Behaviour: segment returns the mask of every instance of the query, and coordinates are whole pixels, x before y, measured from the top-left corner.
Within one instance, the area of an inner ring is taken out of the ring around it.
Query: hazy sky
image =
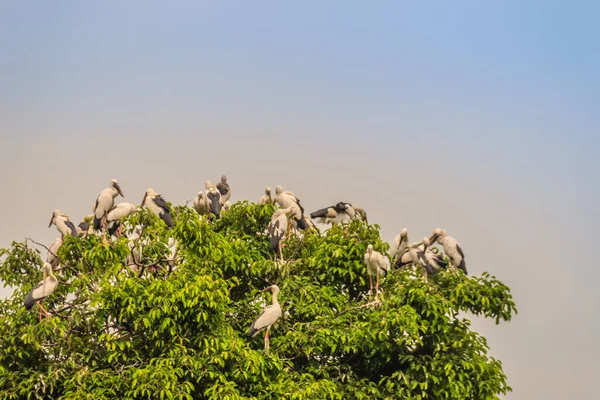
[[[266,185],[282,185],[298,194],[309,211],[343,200],[364,207],[387,241],[406,226],[411,240],[417,240],[441,225],[462,243],[470,273],[490,272],[511,287],[520,313],[509,325],[475,321],[474,327],[489,339],[492,355],[502,360],[514,391],[507,399],[539,399],[594,398],[600,352],[600,294],[596,287],[600,274],[595,248],[595,229],[598,225],[600,93],[600,4],[594,1],[435,2],[435,7],[415,2],[353,2],[349,1],[257,2],[140,2],[32,2],[0,1],[0,162],[2,185],[0,247],[28,236],[48,244],[57,236],[56,228],[46,228],[55,207],[79,220],[90,212],[97,195],[113,177],[120,181],[127,201],[138,203],[149,186],[177,205],[194,196],[206,180],[228,174],[234,199],[257,200]]]

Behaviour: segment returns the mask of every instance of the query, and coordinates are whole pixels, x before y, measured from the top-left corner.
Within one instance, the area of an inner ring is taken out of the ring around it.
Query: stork
[[[376,276],[376,287],[375,296],[377,297],[379,290],[379,282],[380,276],[383,277],[390,268],[390,263],[388,258],[379,252],[374,251],[373,247],[370,243],[367,248],[367,251],[364,256],[364,262],[367,267],[370,283],[369,296],[372,292],[373,288],[373,276]]]
[[[406,252],[408,247],[408,243],[407,228],[404,228],[394,239],[394,243],[391,248],[390,255],[392,258],[393,262],[395,262]]]
[[[353,207],[355,212],[356,212],[357,216],[358,217],[366,224],[368,225],[367,213],[366,212],[363,208],[355,207]]]
[[[114,200],[117,195],[124,197],[118,181],[112,178],[110,187],[103,190],[97,198],[94,208],[94,229],[98,230],[102,228],[103,237],[106,227],[106,217],[109,212],[114,206]]]
[[[193,204],[194,208],[200,216],[201,215],[209,215],[210,213],[210,202],[206,196],[205,196],[203,191],[199,191],[196,198],[193,200]]]
[[[300,229],[305,230],[309,227],[307,225],[303,215],[304,209],[300,203],[300,201],[297,196],[293,193],[289,191],[283,191],[282,186],[277,186],[276,191],[275,202],[283,208],[288,208],[292,207],[293,211],[292,213],[297,224]]]
[[[266,329],[264,341],[265,352],[269,350],[269,334],[271,327],[282,315],[282,311],[277,299],[280,290],[277,285],[271,285],[260,292],[272,291],[272,304],[265,307],[252,324],[247,334],[248,339],[255,337],[261,330]]]
[[[69,216],[65,214],[61,214],[60,210],[55,209],[48,227],[49,228],[54,224],[59,232],[60,232],[62,237],[69,235],[77,236],[77,232],[76,228],[72,222],[70,221]]]
[[[433,244],[437,239],[437,243],[443,246],[444,252],[451,262],[453,269],[457,268],[462,270],[466,274],[468,274],[465,261],[465,256],[463,251],[456,239],[447,235],[446,229],[436,228],[433,232],[429,239]]]
[[[429,240],[425,237],[422,241],[416,242],[412,244],[408,247],[408,253],[410,257],[412,264],[419,268],[420,265],[423,278],[427,283],[427,273],[425,256],[425,252],[429,244]]]
[[[124,202],[118,204],[109,211],[106,217],[107,225],[107,229],[110,236],[112,236],[116,232],[118,238],[121,234],[122,230],[122,220],[130,215],[136,211],[140,209],[140,207],[128,202]]]
[[[145,207],[160,217],[170,229],[173,224],[172,218],[170,212],[170,207],[161,195],[160,193],[156,193],[152,188],[146,190],[143,200],[140,206]]]
[[[221,194],[219,190],[213,185],[209,179],[205,183],[206,194],[205,195],[209,201],[209,209],[211,213],[215,215],[218,220],[220,218],[221,204]]]
[[[273,214],[267,229],[270,237],[270,250],[276,253],[279,252],[280,257],[281,261],[284,261],[282,253],[282,246],[281,242],[288,231],[289,225],[288,214],[293,213],[293,207],[288,207],[290,208],[276,210]]]
[[[220,199],[220,203],[222,206],[228,201],[231,196],[231,191],[230,186],[227,182],[227,178],[225,174],[221,176],[221,180],[216,186],[216,187],[219,192],[221,196]]]
[[[62,244],[63,241],[61,237],[59,237],[54,240],[48,249],[47,256],[47,263],[49,263],[53,268],[57,267],[59,263],[58,254],[58,250]]]
[[[94,217],[94,214],[90,214],[83,218],[82,220],[76,228],[77,232],[79,236],[84,236],[84,237],[88,234],[93,232],[93,226],[92,222]]]
[[[259,199],[259,203],[264,204],[272,204],[275,202],[274,201],[271,194],[271,188],[268,186],[265,187],[265,192]]]
[[[38,283],[29,293],[24,300],[24,305],[28,311],[30,309],[37,303],[39,310],[39,319],[42,320],[42,311],[49,317],[49,313],[45,310],[41,304],[42,300],[52,294],[55,290],[58,284],[58,279],[53,275],[51,263],[45,262],[43,266],[43,280]]]
[[[313,219],[319,218],[319,222],[326,224],[342,224],[350,222],[351,220],[355,218],[356,214],[355,210],[350,203],[338,202],[337,204],[332,206],[321,209],[311,213],[310,216]]]

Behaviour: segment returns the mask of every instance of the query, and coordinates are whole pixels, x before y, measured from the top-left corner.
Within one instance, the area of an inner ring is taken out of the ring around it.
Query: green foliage
[[[155,215],[143,210],[129,217],[126,231],[131,233],[137,224],[143,227],[136,249],[141,249],[141,257],[133,264],[128,238],[122,237],[105,245],[98,236],[67,237],[58,252],[61,263],[54,271],[60,282],[56,291],[43,302],[53,317],[39,321],[37,310],[23,308],[23,298],[42,277],[40,253],[28,243],[13,243],[11,249],[0,249],[0,279],[17,288],[11,298],[0,302],[0,399],[103,399],[126,398],[187,399],[219,398],[230,399],[368,399],[379,398],[414,399],[495,399],[509,391],[501,363],[488,355],[486,340],[470,329],[470,321],[459,316],[460,311],[508,322],[516,311],[509,289],[489,274],[469,278],[461,272],[443,271],[425,283],[413,269],[391,271],[382,282],[382,302],[367,299],[368,279],[363,259],[368,244],[385,253],[389,246],[381,240],[378,225],[367,226],[357,220],[346,226],[335,226],[321,235],[314,231],[288,235],[283,252],[286,262],[275,261],[265,233],[274,206],[243,202],[234,204],[219,220],[209,221],[187,207],[173,207],[174,226],[170,230]],[[270,352],[264,352],[262,338],[246,341],[245,332],[271,296],[257,292],[270,284],[278,284],[284,316],[272,327]],[[171,255],[169,238],[176,240],[176,256]]]

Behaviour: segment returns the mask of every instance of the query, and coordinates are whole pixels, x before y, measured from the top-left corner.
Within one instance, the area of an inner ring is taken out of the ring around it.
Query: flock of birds
[[[27,309],[31,309],[36,303],[39,308],[39,318],[42,319],[42,312],[49,318],[49,312],[42,307],[41,301],[54,292],[58,285],[58,280],[51,270],[59,264],[58,250],[62,244],[64,236],[73,235],[101,234],[102,240],[106,243],[106,235],[119,237],[122,233],[123,220],[130,215],[143,207],[156,214],[169,227],[173,226],[170,206],[161,194],[150,188],[146,190],[140,206],[125,202],[115,205],[115,198],[119,196],[124,197],[118,181],[112,178],[109,187],[101,191],[96,200],[92,214],[86,216],[77,228],[67,215],[58,210],[54,210],[49,226],[55,225],[61,236],[55,240],[48,249],[47,259],[43,266],[43,280],[38,283],[25,298],[24,304]],[[344,202],[312,212],[309,218],[304,215],[304,209],[298,197],[292,191],[285,191],[278,185],[273,198],[271,188],[267,186],[264,193],[258,201],[263,204],[275,204],[279,206],[273,214],[267,229],[270,240],[270,250],[283,261],[282,242],[290,231],[316,229],[313,219],[325,224],[346,224],[357,218],[368,224],[365,210]],[[443,229],[437,227],[429,237],[425,237],[420,241],[408,245],[408,232],[405,228],[395,238],[390,250],[390,256],[395,267],[400,268],[411,266],[421,268],[423,278],[427,283],[427,276],[435,274],[445,267],[451,270],[460,269],[467,274],[464,254],[458,242]],[[214,186],[211,181],[205,181],[205,190],[198,192],[197,197],[193,199],[193,206],[199,215],[209,218],[220,218],[222,210],[228,210],[230,206],[231,189],[227,181],[227,177],[223,175],[220,182]],[[271,285],[261,292],[272,291],[272,304],[265,307],[252,324],[247,334],[249,338],[256,336],[260,331],[265,330],[265,349],[268,349],[270,327],[281,317],[282,311],[277,299],[280,288],[276,285]],[[369,243],[364,259],[370,282],[368,297],[374,292],[376,302],[379,291],[379,280],[390,270],[390,261],[387,256],[377,251]],[[447,259],[432,250],[430,246],[436,242],[442,246]],[[140,232],[136,230],[129,238],[130,242],[139,239]],[[372,285],[375,277],[375,289]]]

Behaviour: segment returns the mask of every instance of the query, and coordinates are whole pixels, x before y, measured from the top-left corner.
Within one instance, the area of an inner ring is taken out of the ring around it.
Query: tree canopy
[[[283,251],[285,263],[274,259],[265,231],[274,210],[273,206],[238,201],[216,221],[200,217],[193,209],[183,206],[173,207],[174,226],[170,229],[155,215],[145,210],[132,214],[124,225],[126,233],[142,225],[141,237],[134,246],[141,251],[132,267],[132,249],[125,235],[105,244],[98,235],[66,236],[57,254],[61,264],[53,270],[60,283],[56,291],[42,302],[52,317],[39,320],[37,311],[24,309],[23,298],[41,280],[44,249],[30,241],[14,242],[10,248],[0,250],[0,279],[16,289],[10,298],[0,301],[0,399],[107,399],[124,398],[189,399],[375,399],[495,399],[510,390],[500,361],[488,355],[486,339],[472,330],[466,313],[507,322],[517,312],[508,287],[489,274],[466,276],[461,271],[442,271],[426,282],[411,268],[391,270],[381,282],[382,292],[379,303],[365,295],[370,287],[363,257],[369,243],[385,254],[390,248],[380,237],[379,227],[355,220],[346,226],[334,226],[321,234],[311,231],[288,235]],[[277,283],[283,315],[271,330],[270,350],[266,353],[260,336],[248,341],[245,332],[272,296],[259,290]],[[169,239],[175,240],[177,252],[171,253]]]

